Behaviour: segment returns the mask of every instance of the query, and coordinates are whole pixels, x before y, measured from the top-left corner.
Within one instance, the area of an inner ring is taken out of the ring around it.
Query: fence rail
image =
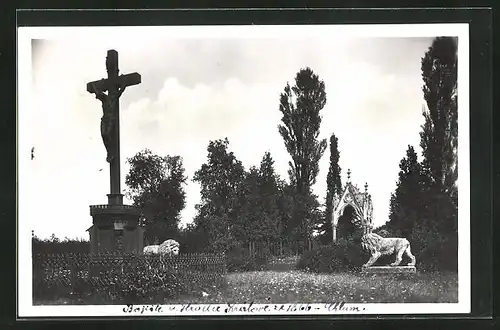
[[[112,267],[125,264],[131,264],[140,262],[144,262],[168,266],[168,265],[185,266],[187,267],[197,265],[215,265],[222,266],[225,262],[225,258],[223,255],[205,254],[183,254],[175,256],[149,255],[141,255],[114,253],[95,254],[79,253],[63,253],[61,254],[35,254],[34,259],[35,265],[44,268],[52,268],[56,267],[71,268],[75,268],[97,265]]]
[[[34,268],[39,271],[44,270],[45,272],[64,271],[74,273],[85,271],[89,271],[100,272],[113,269],[118,270],[122,273],[127,272],[133,272],[136,268],[145,267],[148,269],[154,268],[163,269],[170,269],[211,273],[219,275],[224,275],[226,271],[226,266],[225,257],[221,255],[197,254],[192,254],[173,256],[143,255],[142,256],[118,254],[102,254],[96,255],[71,253],[69,254],[50,254],[46,255],[40,254],[34,256]]]

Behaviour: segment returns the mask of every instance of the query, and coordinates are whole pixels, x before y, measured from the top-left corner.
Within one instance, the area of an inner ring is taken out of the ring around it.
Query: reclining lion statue
[[[159,245],[151,245],[145,246],[143,250],[143,254],[148,255],[160,255],[175,256],[179,254],[179,243],[176,241],[172,239],[168,239]]]
[[[180,244],[176,241],[172,239],[168,239],[159,245],[159,254],[164,255],[174,255],[174,256],[179,254],[179,250]]]
[[[396,260],[389,265],[393,266],[397,266],[401,263],[403,254],[407,255],[411,260],[408,266],[415,266],[416,260],[411,252],[410,243],[406,238],[385,238],[374,233],[370,233],[364,235],[361,239],[361,244],[363,249],[371,253],[371,258],[363,266],[363,268],[369,267],[378,260],[378,258],[384,255],[391,255],[396,253]]]

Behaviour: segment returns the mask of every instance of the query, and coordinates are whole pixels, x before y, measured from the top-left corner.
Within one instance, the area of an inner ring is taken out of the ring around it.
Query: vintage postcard
[[[18,132],[19,197],[18,230],[18,317],[173,316],[237,316],[470,313],[469,117],[469,32],[467,24],[357,25],[80,27],[22,27],[18,29]]]

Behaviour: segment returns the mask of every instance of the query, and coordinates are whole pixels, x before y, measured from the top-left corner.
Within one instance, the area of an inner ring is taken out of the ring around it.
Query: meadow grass
[[[201,287],[187,295],[183,295],[177,298],[166,299],[157,303],[169,304],[190,303],[194,304],[227,303],[322,303],[335,302],[358,303],[401,303],[405,302],[416,303],[458,303],[458,277],[456,273],[448,272],[444,273],[389,274],[365,274],[348,272],[333,274],[322,274],[308,273],[296,270],[280,271],[261,271],[230,273],[226,275],[227,282],[224,286],[208,285]],[[58,299],[54,301],[38,301],[34,304],[50,305],[58,304],[101,304],[105,301],[99,301],[98,297],[89,297],[90,301],[70,301],[66,299]],[[119,305],[124,302],[114,302]]]
[[[274,271],[262,271],[234,273],[226,275],[227,285],[223,290],[211,291],[208,287],[204,295],[200,292],[187,296],[165,301],[166,304],[181,303],[270,303],[294,303],[298,302],[311,303],[339,302],[354,303],[401,303],[405,302],[418,303],[458,303],[458,278],[456,273],[431,273],[370,275],[358,273],[316,274],[293,270],[284,272]]]

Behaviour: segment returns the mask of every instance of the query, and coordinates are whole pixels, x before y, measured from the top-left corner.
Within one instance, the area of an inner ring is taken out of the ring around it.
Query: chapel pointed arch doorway
[[[356,210],[352,205],[348,204],[344,207],[343,211],[339,212],[338,223],[337,221],[336,230],[337,238],[339,237],[348,239],[356,235],[359,230],[355,224],[354,216],[356,218]]]
[[[368,186],[365,182],[365,189],[362,193],[359,188],[350,181],[350,170],[348,170],[348,178],[347,182],[340,193],[334,196],[332,218],[332,238],[335,243],[339,237],[348,239],[357,235],[362,235],[369,233],[373,230],[373,208],[371,196],[368,192]]]

